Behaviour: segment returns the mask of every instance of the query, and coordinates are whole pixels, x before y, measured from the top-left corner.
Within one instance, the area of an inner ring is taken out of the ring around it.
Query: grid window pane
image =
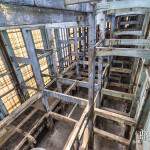
[[[15,90],[12,91],[3,97],[2,96],[2,100],[9,113],[10,113],[20,105],[20,102],[17,94]]]
[[[21,29],[9,29],[11,30],[7,30],[8,36],[9,38],[13,49],[16,57],[25,57],[27,58],[28,56],[24,41],[22,34],[20,30]]]
[[[35,79],[33,75],[33,73],[31,65],[27,65],[23,67],[21,67],[21,71],[23,78],[25,81],[26,86],[33,87],[33,88],[37,88],[37,85]],[[30,97],[36,93],[36,91],[31,89],[28,89],[28,92]]]
[[[32,30],[33,42],[34,40],[35,48],[38,49],[44,49],[42,38],[41,32],[40,29],[36,29],[38,30]]]
[[[22,103],[20,103],[18,95],[14,88],[13,80],[10,74],[9,73],[8,75],[9,71],[5,65],[3,61],[2,56],[0,56],[0,76],[1,74],[0,79],[0,94],[2,101],[4,104],[9,113],[10,113],[20,105]]]

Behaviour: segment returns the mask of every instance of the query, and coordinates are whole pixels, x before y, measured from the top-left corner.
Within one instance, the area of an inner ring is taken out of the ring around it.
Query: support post
[[[45,27],[41,28],[42,42],[43,40],[44,51],[47,50],[51,51],[50,50],[50,45],[48,39],[47,33]],[[49,74],[52,75],[53,75],[52,68],[52,63],[51,59],[52,59],[51,55],[50,55],[46,56],[46,58],[48,66]]]
[[[39,90],[43,90],[44,86],[44,85],[40,69],[39,69],[40,67],[38,59],[36,54],[34,45],[31,32],[30,30],[23,28],[22,31],[23,36],[26,47],[30,58],[32,62],[32,66],[34,74],[37,84],[37,85],[39,89]]]
[[[59,29],[55,28],[54,31],[56,43],[56,48],[59,62],[60,71],[64,70],[64,63],[63,59],[62,55],[63,57],[62,52],[61,45],[60,34]]]
[[[59,32],[54,29],[49,29],[49,28],[46,30],[47,34],[47,35],[49,42],[50,45],[49,46],[52,50],[53,48],[52,55],[52,59],[53,69],[54,75],[56,78],[56,79],[58,78],[58,74],[57,61],[56,62],[57,58],[56,60],[57,55],[56,57],[57,54],[55,50],[54,52],[54,38],[53,33],[54,31],[55,35],[59,33],[56,32]],[[59,92],[62,92],[61,83],[57,80],[56,83],[57,83],[57,87]],[[58,46],[57,44],[56,47]]]
[[[94,148],[93,149],[94,143],[94,134],[93,129],[94,123],[93,118],[94,120],[94,89],[95,73],[95,49],[93,48],[94,49],[89,49],[89,82],[88,97],[88,103],[90,110],[89,117],[88,128],[90,136],[88,147],[89,150],[93,150]]]
[[[78,52],[79,54],[78,47],[78,41],[77,32],[77,28],[74,28],[74,47],[76,54],[76,73],[78,77],[80,76],[79,69],[79,62],[78,64],[79,60],[79,56]]]

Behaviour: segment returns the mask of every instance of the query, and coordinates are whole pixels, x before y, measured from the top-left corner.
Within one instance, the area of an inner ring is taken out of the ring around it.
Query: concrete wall
[[[73,5],[65,6],[65,4],[64,0],[0,0],[0,2],[10,4],[20,5],[31,6],[41,7],[52,8],[66,9],[79,11],[86,12],[91,12],[93,10],[91,5],[88,3],[83,4],[79,4]]]
[[[80,12],[67,10],[59,9],[53,9],[38,7],[20,6],[16,5],[4,4],[0,4],[0,24],[1,28],[3,26],[22,25],[37,24],[51,23],[68,22],[77,21],[77,17],[79,16],[83,16],[82,19],[83,23],[84,21],[84,16],[86,16],[86,13],[82,13]]]

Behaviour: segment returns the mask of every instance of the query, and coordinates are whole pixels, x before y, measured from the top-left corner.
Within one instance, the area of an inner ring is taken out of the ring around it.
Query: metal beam
[[[59,23],[47,24],[45,26],[46,29],[55,28],[66,28],[77,27],[77,22],[63,22]]]

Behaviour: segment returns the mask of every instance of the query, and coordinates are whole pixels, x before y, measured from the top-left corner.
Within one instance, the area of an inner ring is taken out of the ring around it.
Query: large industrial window
[[[51,81],[49,70],[48,67],[49,69],[48,64],[48,62],[46,57],[41,58],[39,60],[40,68],[43,78],[44,83],[45,85]],[[43,41],[42,42],[42,37],[40,29],[35,29],[37,30],[32,30],[32,34],[34,43],[36,49],[39,49],[44,50]]]
[[[10,113],[16,108],[20,105],[19,97],[15,89],[14,88],[13,80],[10,74],[9,75],[9,71],[5,65],[3,60],[1,55],[0,58],[0,96],[8,112]]]
[[[13,49],[14,53],[16,57],[23,57],[27,58],[28,56],[27,50],[25,46],[25,43],[23,38],[22,33],[20,29],[10,29],[12,30],[7,30],[8,36],[10,40],[11,45]],[[32,69],[31,65],[29,65],[19,64],[22,75],[26,85],[27,86],[35,88],[37,88],[35,78],[34,78]],[[28,91],[30,97],[36,93],[36,91],[31,89],[26,90]]]

